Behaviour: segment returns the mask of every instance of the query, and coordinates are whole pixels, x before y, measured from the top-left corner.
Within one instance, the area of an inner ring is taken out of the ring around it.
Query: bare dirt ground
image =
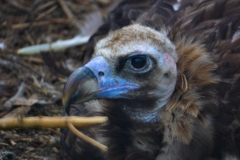
[[[16,51],[20,48],[45,43],[49,43],[61,40],[72,38],[80,33],[79,26],[83,25],[84,19],[87,15],[97,10],[105,17],[110,5],[110,0],[16,0],[2,0],[0,3],[0,118],[7,117],[19,117],[44,116],[62,116],[63,110],[61,102],[62,91],[64,83],[72,71],[82,64],[81,61],[84,45],[70,48],[63,51],[53,52],[48,52],[32,55],[18,55]],[[67,160],[68,158],[61,147],[60,142],[60,129],[45,129],[41,128],[35,129],[16,129],[0,130],[0,160],[32,159],[43,160],[62,159]],[[67,7],[70,11],[70,14],[66,9]]]

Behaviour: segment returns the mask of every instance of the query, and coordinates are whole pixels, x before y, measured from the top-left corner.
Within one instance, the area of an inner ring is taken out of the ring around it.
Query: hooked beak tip
[[[97,79],[92,71],[92,70],[87,67],[81,67],[72,73],[72,74],[67,81],[65,85],[63,90],[62,103],[67,111],[70,106],[70,105],[75,103],[78,99],[79,100],[83,99],[82,104],[84,101],[86,96],[87,96],[98,87],[98,83]]]

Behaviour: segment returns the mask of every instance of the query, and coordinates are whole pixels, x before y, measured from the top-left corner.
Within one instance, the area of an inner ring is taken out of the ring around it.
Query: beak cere
[[[128,81],[120,77],[114,76],[112,72],[112,68],[111,68],[103,57],[96,57],[84,66],[74,71],[67,81],[64,88],[63,93],[62,102],[64,106],[67,113],[68,113],[71,104],[78,104],[95,99],[102,98],[109,98],[113,99],[122,98],[130,98],[128,94],[130,90],[138,89],[139,85]]]
[[[96,93],[95,91],[97,90],[98,86],[98,81],[94,74],[92,70],[87,67],[81,67],[74,71],[67,81],[64,88],[63,93],[62,101],[63,105],[68,113],[70,105],[76,103],[76,102],[81,103],[94,99]]]

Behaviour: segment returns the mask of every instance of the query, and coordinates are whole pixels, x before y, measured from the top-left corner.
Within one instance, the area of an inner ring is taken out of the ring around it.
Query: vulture
[[[108,150],[106,153],[80,139],[67,129],[62,131],[61,142],[66,151],[72,159],[81,160],[187,160],[236,160],[240,158],[240,0],[123,0],[109,14],[105,22],[90,39],[86,47],[83,60],[85,65],[73,72],[65,84],[62,100],[65,108],[65,115],[90,117],[95,116],[108,116],[108,122],[102,125],[80,130],[85,134],[107,146]]]

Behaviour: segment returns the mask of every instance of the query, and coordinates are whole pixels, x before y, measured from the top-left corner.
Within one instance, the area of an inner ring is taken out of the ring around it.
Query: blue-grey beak
[[[67,113],[71,104],[78,104],[89,101],[94,99],[105,98],[115,99],[120,98],[127,98],[127,92],[139,88],[139,86],[131,82],[125,80],[119,77],[113,75],[111,68],[103,57],[96,57],[84,66],[74,71],[67,81],[64,88],[63,93],[62,101]]]

